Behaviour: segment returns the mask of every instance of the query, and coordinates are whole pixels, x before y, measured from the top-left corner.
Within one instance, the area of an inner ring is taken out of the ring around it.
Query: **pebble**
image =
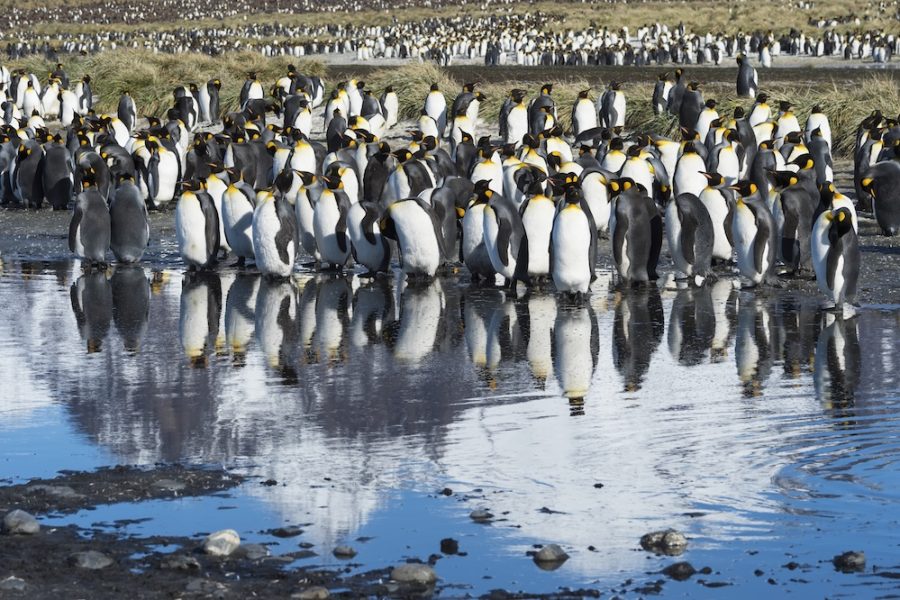
[[[26,582],[22,579],[14,576],[10,576],[0,581],[0,591],[23,591],[27,588]]]
[[[314,586],[293,594],[292,594],[290,598],[296,600],[326,600],[330,597],[330,593],[327,588],[319,586]]]
[[[41,484],[35,484],[27,488],[28,493],[41,493],[59,498],[82,498],[83,494],[78,494],[74,489],[68,486],[61,486]]]
[[[40,530],[40,526],[37,520],[30,514],[22,510],[17,509],[8,513],[3,519],[2,528],[4,532],[13,535],[30,535],[37,534]]]
[[[228,587],[223,583],[201,578],[194,578],[185,586],[185,591],[189,593],[197,593],[202,594],[216,598],[224,598],[228,591]]]
[[[151,487],[165,491],[171,491],[171,492],[184,490],[187,486],[186,484],[180,481],[169,479],[161,479],[154,482]]]
[[[185,571],[190,571],[199,570],[201,566],[198,560],[192,556],[179,554],[167,557],[160,564],[161,568],[165,569]]]
[[[289,538],[298,536],[303,533],[303,529],[295,526],[290,526],[286,527],[280,527],[272,530],[271,535],[281,538]]]
[[[257,544],[245,544],[240,546],[237,552],[243,558],[253,561],[267,557],[270,553],[267,547],[261,544]]]
[[[391,579],[398,582],[405,583],[418,583],[426,585],[431,585],[437,581],[437,577],[433,568],[425,564],[411,563],[407,563],[394,568],[391,573]]]
[[[865,570],[866,562],[866,557],[864,552],[860,551],[848,551],[834,557],[832,561],[836,569],[844,573],[861,572]]]
[[[445,496],[449,496],[453,495],[453,491],[450,487],[446,487],[442,489],[440,493]]]
[[[343,545],[334,548],[333,555],[338,558],[347,559],[353,558],[357,554],[356,550],[349,546]]]
[[[456,555],[459,551],[459,542],[451,538],[446,538],[441,540],[440,545],[440,550],[442,554],[449,555]]]
[[[674,580],[679,581],[684,581],[688,579],[696,573],[696,569],[688,562],[682,561],[670,565],[663,569],[662,573]]]
[[[203,549],[206,554],[217,556],[227,556],[233,553],[240,545],[240,538],[236,531],[230,529],[226,529],[210,534],[205,540],[203,544]]]
[[[494,515],[485,509],[476,509],[469,514],[470,518],[477,522],[483,522],[488,521],[493,518]]]
[[[98,570],[106,568],[114,563],[113,559],[103,553],[92,550],[81,552],[73,554],[70,558],[70,562],[74,567],[90,570]]]
[[[553,563],[566,561],[570,556],[557,544],[550,544],[541,548],[533,557],[536,562]]]
[[[673,529],[648,533],[642,536],[640,542],[641,546],[644,550],[674,556],[682,554],[687,546],[687,539],[683,534]]]

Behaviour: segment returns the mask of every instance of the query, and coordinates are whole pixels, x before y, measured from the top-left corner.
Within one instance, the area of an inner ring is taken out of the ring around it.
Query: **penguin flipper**
[[[70,220],[68,235],[68,245],[71,252],[75,252],[75,242],[77,234],[83,215],[81,208],[76,204],[71,221]]]
[[[364,205],[365,213],[360,225],[366,240],[370,245],[375,245],[377,241],[372,226],[380,217],[376,206],[367,204]]]
[[[695,261],[695,243],[697,222],[693,215],[687,212],[682,211],[681,207],[677,206],[678,217],[681,222],[681,248],[683,256],[688,264],[694,265]]]
[[[621,265],[623,257],[622,251],[625,241],[627,231],[630,225],[627,213],[623,213],[622,215],[616,215],[616,226],[613,233],[612,244],[613,255],[616,265]]]
[[[590,281],[593,282],[596,278],[596,274],[595,269],[597,254],[598,239],[596,223],[586,201],[582,198],[581,203],[581,207],[587,219],[590,230],[590,240],[588,252],[588,257],[590,273]]]
[[[498,219],[497,249],[499,258],[504,266],[509,266],[509,246],[512,234],[512,228],[509,222],[504,219]]]
[[[219,233],[219,214],[210,198],[201,201],[201,206],[203,211],[205,223],[205,236],[208,259],[208,263],[214,259],[218,252],[220,244]]]

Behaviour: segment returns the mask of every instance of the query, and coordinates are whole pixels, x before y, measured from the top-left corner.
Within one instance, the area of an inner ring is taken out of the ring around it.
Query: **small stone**
[[[27,588],[26,582],[22,579],[14,576],[10,576],[0,581],[0,591],[16,591],[18,592],[23,591]]]
[[[252,561],[258,560],[269,556],[269,551],[267,547],[261,544],[245,544],[240,546],[236,552],[236,555]]]
[[[799,563],[795,562],[796,561],[792,561],[782,566],[792,571],[795,570],[800,567]]]
[[[593,487],[596,489],[601,489],[605,486],[603,485],[605,484],[597,482],[599,483],[595,483]]]
[[[74,567],[90,570],[98,570],[106,568],[114,563],[113,559],[103,553],[92,550],[79,552],[70,557],[70,562]]]
[[[754,569],[754,575],[758,577],[760,577],[765,574],[763,573],[765,572],[760,569],[756,569],[755,571]]]
[[[673,529],[653,532],[643,535],[640,541],[641,546],[644,550],[666,555],[677,556],[683,553],[687,546],[687,540],[683,534]]]
[[[451,538],[446,538],[441,540],[440,545],[440,550],[443,554],[448,555],[456,555],[459,551],[459,545],[457,541]]]
[[[156,481],[152,485],[152,487],[159,490],[173,492],[184,490],[187,486],[184,482],[170,479],[161,479]]]
[[[240,538],[236,531],[230,529],[226,529],[210,534],[205,540],[203,544],[203,549],[206,554],[217,556],[227,556],[233,553],[240,545]]]
[[[303,533],[303,529],[295,526],[290,526],[286,527],[281,527],[271,530],[271,535],[281,538],[289,538],[298,536]]]
[[[356,550],[349,546],[345,545],[341,545],[334,548],[333,553],[334,556],[341,559],[348,559],[353,558],[357,554]]]
[[[476,509],[469,514],[470,518],[477,522],[484,522],[488,521],[492,519],[494,515],[485,509]]]
[[[425,564],[411,563],[407,563],[394,568],[391,573],[391,579],[401,583],[417,583],[425,585],[429,585],[433,584],[437,581],[437,577],[433,568]]]
[[[4,517],[2,525],[3,532],[13,535],[32,535],[37,534],[40,530],[40,526],[37,520],[30,514],[22,510],[17,509],[10,512]]]
[[[550,544],[545,546],[535,553],[532,559],[541,566],[552,565],[557,568],[569,558],[569,556],[558,544]]]
[[[864,552],[860,551],[847,551],[840,555],[835,556],[832,561],[836,570],[846,573],[861,572],[865,570],[866,562],[866,557]]]
[[[702,568],[699,571],[700,574],[709,575],[713,573],[713,571],[711,567],[707,566]]]
[[[217,598],[224,598],[229,588],[225,584],[207,579],[199,578],[192,578],[184,589],[189,593],[196,593]]]
[[[278,484],[277,480],[273,479],[267,479],[267,480],[260,482],[260,485],[268,487],[272,487],[277,485]]]
[[[679,581],[684,581],[688,579],[697,572],[695,569],[689,562],[683,561],[670,565],[663,569],[662,573],[674,580]]]
[[[291,595],[291,599],[298,600],[326,600],[330,597],[330,593],[327,588],[319,586],[314,586],[293,594]]]
[[[164,569],[184,571],[195,571],[201,568],[199,561],[195,557],[187,555],[178,554],[176,555],[168,556],[160,563],[160,567]]]
[[[61,498],[82,498],[84,495],[79,494],[72,488],[68,486],[61,486],[41,484],[38,484],[27,487],[27,491],[30,493],[39,493]]]
[[[450,496],[453,494],[453,490],[450,487],[446,487],[442,489],[440,493],[445,496]]]

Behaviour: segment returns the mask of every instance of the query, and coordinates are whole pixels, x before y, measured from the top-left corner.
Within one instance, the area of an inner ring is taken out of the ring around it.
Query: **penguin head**
[[[472,82],[468,83],[465,83],[462,87],[463,94],[464,93],[473,93],[476,85],[476,83]]]
[[[739,65],[743,63],[745,59],[745,57],[743,53],[739,53],[736,57],[736,61]]]
[[[430,85],[430,92],[439,92],[439,85],[435,82]]]
[[[867,192],[873,197],[875,197],[875,190],[874,185],[875,181],[873,177],[869,176],[865,176],[860,181],[860,185],[863,191]]]
[[[587,89],[579,91],[578,96],[579,99],[588,99],[589,97],[589,93],[591,90],[591,88],[587,88]]]
[[[90,84],[91,80],[91,79],[90,75],[87,75],[87,74],[82,77],[82,82],[86,84]]]
[[[826,203],[830,203],[836,193],[836,188],[832,182],[825,182],[817,186],[820,194],[820,197],[826,201]]]
[[[836,210],[831,210],[825,213],[825,217],[831,224],[829,235],[829,240],[834,241],[832,237],[839,237],[852,230],[852,216],[849,209],[845,207],[841,207]]]
[[[660,73],[658,76],[658,81],[663,82],[667,81],[669,76],[668,72],[663,72],[665,73]]]
[[[249,72],[248,73],[248,79],[251,81],[256,81],[257,79],[257,73],[253,71]]]
[[[552,92],[553,88],[553,84],[551,83],[545,83],[541,88],[541,94],[546,95],[550,95]]]
[[[674,72],[675,74],[676,79],[680,79],[683,75],[684,74],[684,70],[683,69],[679,67],[680,68],[676,68]]]
[[[214,87],[218,90],[220,90],[222,85],[220,79],[216,78],[217,79],[212,80],[213,87]]]
[[[615,196],[627,192],[633,188],[635,188],[637,184],[630,178],[626,177],[622,178],[613,179],[608,182],[608,188],[611,195]]]
[[[745,117],[745,111],[743,107],[735,107],[734,111],[733,112],[733,118],[737,120],[737,119],[741,119]]]
[[[759,143],[759,150],[774,150],[774,142],[771,140],[765,140]]]
[[[779,102],[779,110],[783,113],[787,113],[791,112],[792,106],[791,102],[784,100],[783,100]]]
[[[413,155],[411,151],[406,148],[395,150],[392,154],[401,164],[411,159]]]
[[[766,169],[768,179],[772,182],[773,186],[781,190],[797,184],[799,180],[796,173],[792,171],[780,171],[773,169]]]
[[[491,199],[495,192],[490,187],[491,180],[483,179],[474,184],[473,193],[476,202],[480,202],[487,203]]]
[[[96,185],[97,176],[94,167],[89,167],[83,170],[81,174],[81,182],[82,188],[86,189]]]
[[[359,91],[363,91],[366,85],[364,81],[359,81],[356,83],[356,87]]]
[[[815,104],[811,111],[811,114],[818,114],[822,113],[822,110],[820,105],[819,104]]]
[[[482,102],[487,101],[488,97],[480,91],[476,92],[475,93],[475,98],[478,102]]]
[[[795,158],[790,164],[794,164],[800,168],[798,169],[807,171],[815,168],[814,160],[811,155],[807,153],[808,154],[803,154]]]
[[[609,151],[619,151],[621,152],[624,148],[624,139],[617,137],[610,139],[609,146]]]
[[[708,99],[705,103],[705,107],[708,109],[712,110],[716,108],[717,102],[715,99]]]
[[[511,99],[516,103],[519,104],[524,100],[527,91],[523,89],[516,88],[511,91],[510,94]]]
[[[617,81],[612,81],[609,86],[609,89],[615,91],[619,91],[621,88],[621,83]]]
[[[719,173],[701,172],[702,175],[707,179],[709,187],[715,188],[722,185],[724,179]]]
[[[756,99],[756,103],[759,104],[763,105],[767,103],[768,99],[768,95],[765,93],[761,93],[757,95]]]
[[[461,130],[460,131],[461,143],[470,144],[468,143],[473,143],[473,138],[471,134],[465,131]]]
[[[758,189],[755,183],[749,180],[741,180],[729,187],[738,193],[740,197],[738,199],[751,197],[757,193]]]
[[[700,83],[693,81],[689,83],[687,87],[690,91],[694,92],[698,91]]]

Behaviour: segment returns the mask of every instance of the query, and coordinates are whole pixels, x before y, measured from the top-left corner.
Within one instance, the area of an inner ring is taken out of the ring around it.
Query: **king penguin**
[[[655,203],[648,195],[646,190],[636,185],[631,179],[621,178],[609,182],[610,192],[614,195],[610,221],[610,237],[613,257],[620,279],[627,284],[642,283],[657,279],[656,269],[661,248],[663,232],[662,219]]]
[[[76,199],[75,208],[69,226],[68,241],[70,250],[80,259],[87,261],[89,265],[93,263],[101,265],[106,264],[106,253],[110,245],[111,230],[110,215],[105,201],[94,184],[92,172],[88,171],[82,175],[82,191]]]
[[[693,194],[681,194],[668,202],[665,213],[666,236],[670,253],[677,271],[700,285],[710,272],[714,242],[713,224],[709,214],[697,196]]]
[[[252,233],[255,262],[260,272],[266,276],[281,278],[289,277],[293,269],[296,253],[296,224],[292,208],[285,198],[276,196],[271,190],[262,190],[257,195],[257,200],[253,215]]]
[[[556,290],[562,293],[579,295],[587,293],[596,276],[594,271],[597,249],[597,228],[592,215],[576,177],[572,176],[567,182],[563,203],[554,217],[550,242],[550,269]]]
[[[812,260],[819,288],[828,298],[828,308],[844,309],[844,304],[852,304],[855,299],[860,261],[860,253],[856,231],[853,226],[851,213],[846,207],[823,212],[817,220],[813,229],[811,246]]]
[[[750,282],[750,287],[760,284],[772,277],[776,253],[776,239],[775,223],[769,208],[761,197],[755,184],[745,179],[731,187],[737,194],[732,235],[737,256],[737,263],[740,274]]]
[[[212,200],[204,190],[204,183],[197,181],[183,183],[184,189],[176,206],[176,232],[180,255],[190,271],[209,268],[214,262],[219,248],[219,218]]]
[[[111,227],[111,248],[119,263],[134,263],[140,260],[148,244],[150,231],[147,208],[140,191],[135,184],[132,176],[127,173],[120,175],[114,195],[109,208]]]

